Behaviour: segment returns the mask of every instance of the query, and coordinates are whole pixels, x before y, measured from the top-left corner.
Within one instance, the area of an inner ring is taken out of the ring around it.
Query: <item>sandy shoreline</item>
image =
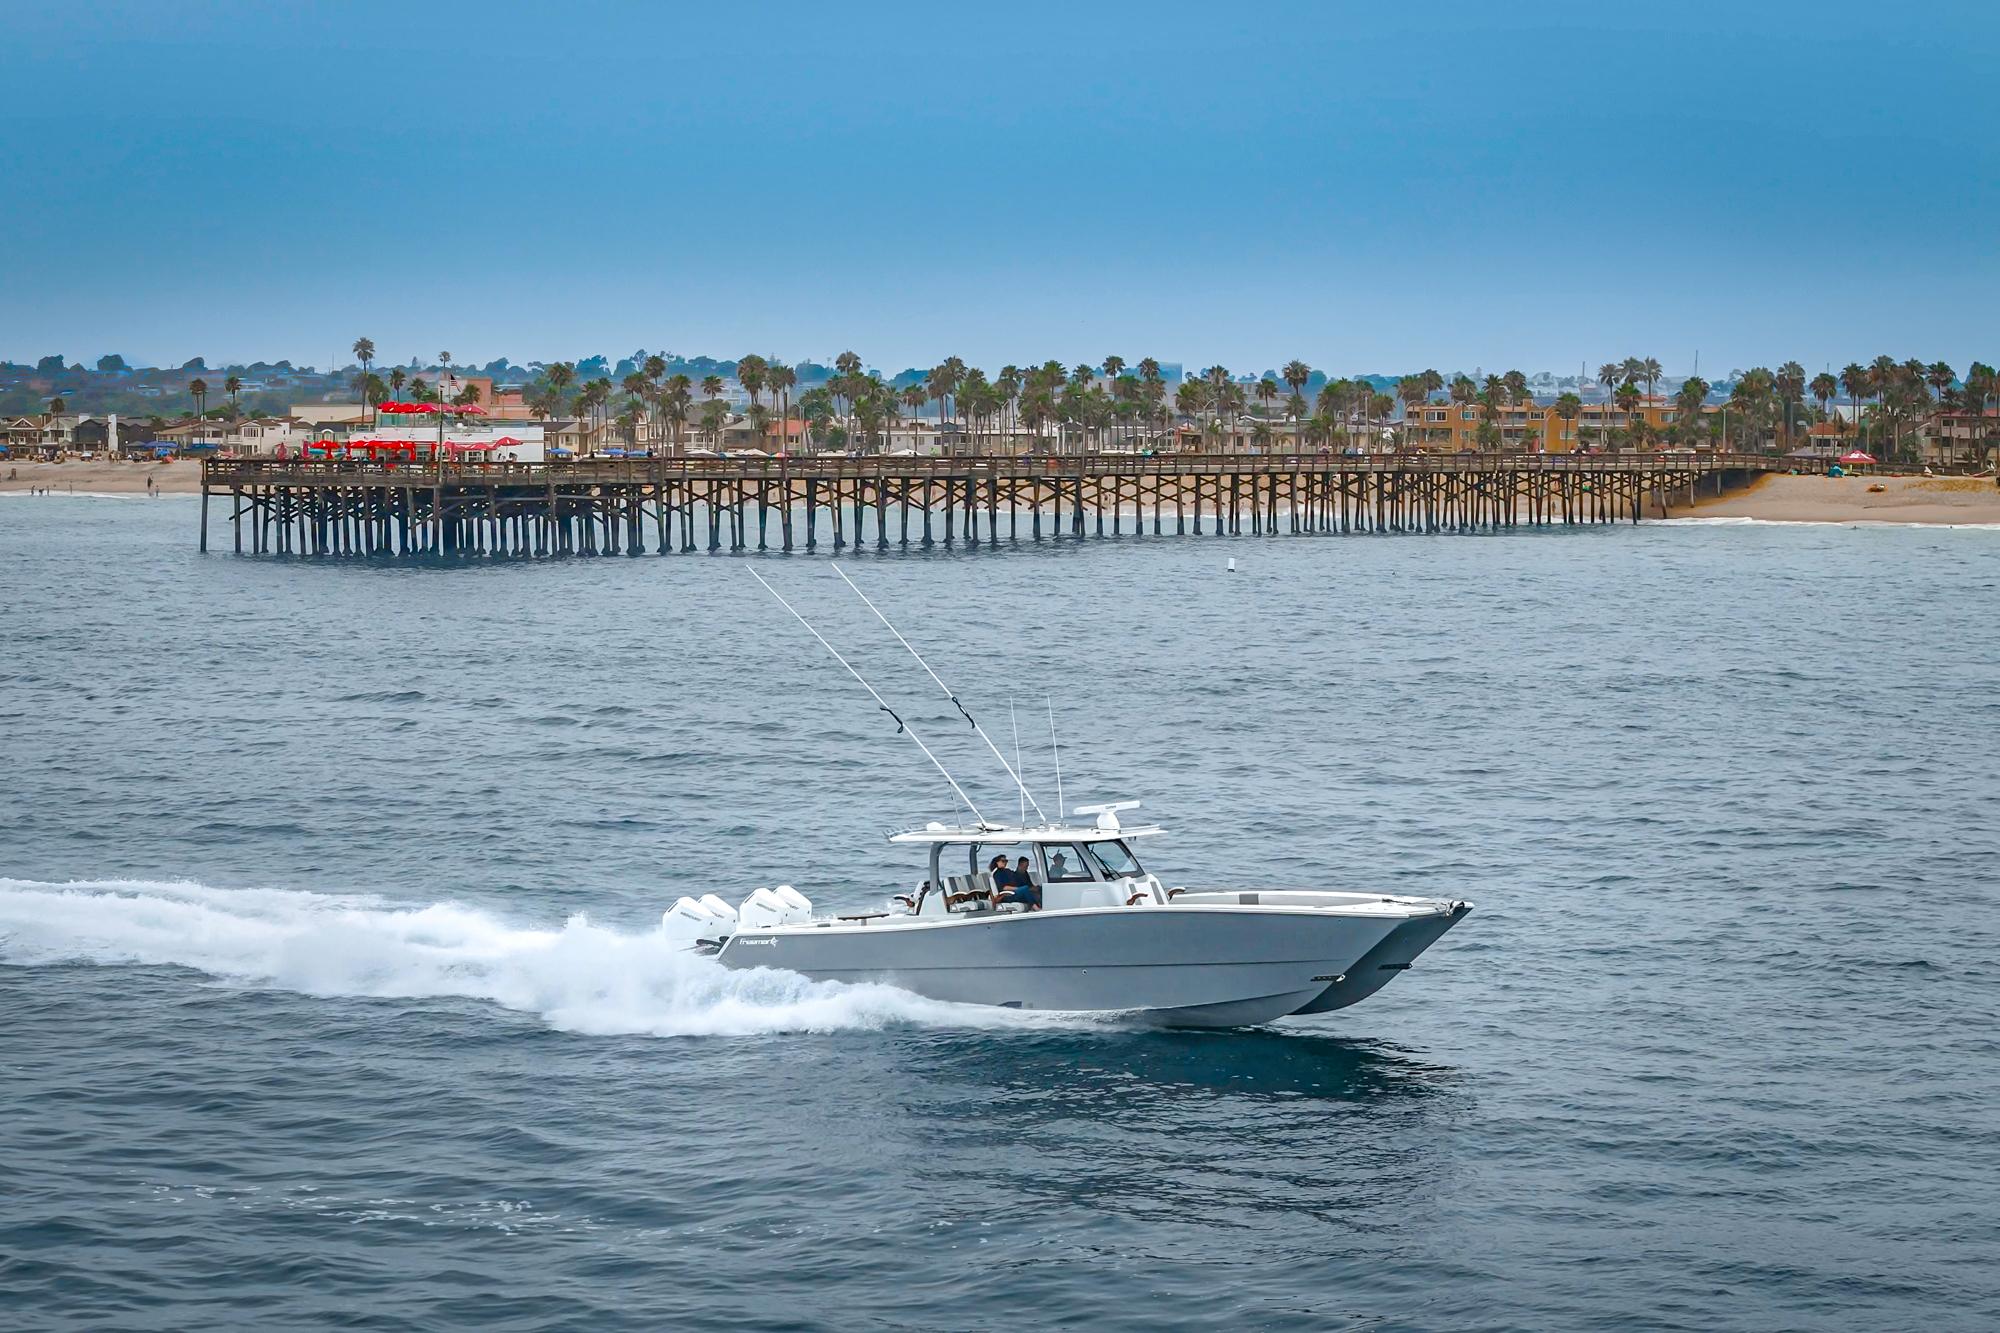
[[[1694,506],[1670,505],[1670,516],[1684,518],[1738,518],[1773,522],[1967,524],[2000,524],[2000,488],[1993,477],[1974,478],[1771,475],[1733,493],[1698,500]]]
[[[2000,524],[2000,489],[1993,478],[1843,477],[1772,475],[1720,498],[1704,497],[1692,506],[1670,503],[1669,516],[1679,518],[1733,518],[1775,522],[1838,523]],[[0,461],[0,493],[24,493],[45,487],[53,494],[145,496],[149,477],[160,494],[191,495],[200,493],[200,464],[191,460],[143,463],[81,462],[50,463]]]
[[[199,494],[202,465],[192,460],[137,463],[92,462],[19,462],[0,460],[0,493],[23,492],[46,488],[53,494],[147,495],[149,477],[163,494]]]

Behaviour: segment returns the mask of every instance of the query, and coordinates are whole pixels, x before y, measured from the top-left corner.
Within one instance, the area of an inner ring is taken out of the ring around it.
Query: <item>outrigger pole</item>
[[[835,564],[833,569],[915,659],[969,723],[1019,789],[1026,802],[1046,824],[1047,817],[1013,766],[1009,765],[1003,754],[954,693],[871,599]]]
[[[937,757],[863,676],[787,601],[760,575],[752,568],[748,573],[793,616],[876,701],[881,711],[886,713],[896,722],[899,733],[906,734],[938,770],[952,790],[971,812],[981,827],[997,827],[988,822]]]

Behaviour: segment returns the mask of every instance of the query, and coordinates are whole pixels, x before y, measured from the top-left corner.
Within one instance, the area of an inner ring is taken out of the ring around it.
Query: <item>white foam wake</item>
[[[512,926],[486,912],[448,902],[410,909],[370,896],[338,896],[286,890],[216,889],[189,882],[83,881],[56,884],[0,878],[0,964],[174,965],[230,982],[263,985],[315,996],[478,999],[540,1016],[556,1028],[593,1034],[721,1035],[875,1029],[899,1025],[1041,1027],[1034,1014],[930,1001],[891,987],[814,982],[783,970],[732,970],[682,950],[658,932],[621,933],[575,916],[556,929]]]

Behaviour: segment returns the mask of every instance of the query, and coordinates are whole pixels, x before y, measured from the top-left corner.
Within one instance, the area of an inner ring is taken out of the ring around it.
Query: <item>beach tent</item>
[[[1878,461],[1872,456],[1858,449],[1855,449],[1839,457],[1838,461],[1845,464],[1874,464]]]

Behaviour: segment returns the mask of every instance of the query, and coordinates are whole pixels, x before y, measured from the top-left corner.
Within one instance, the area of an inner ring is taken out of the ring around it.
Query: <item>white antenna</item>
[[[1012,729],[1016,758],[1015,762],[1017,771],[1021,765],[1020,738],[1013,698],[1009,697],[1010,725]],[[1020,787],[1022,798],[1020,816],[1020,822],[1025,826],[1026,818],[1027,791],[1024,785]]]
[[[937,757],[853,666],[760,575],[752,568],[750,573],[786,610],[792,614],[863,687],[875,700],[880,708],[896,721],[899,733],[907,734],[942,775],[952,790],[971,812],[981,827],[992,827]]]
[[[1047,702],[1052,748],[1054,758],[1056,783],[1058,790],[1058,805],[1059,817],[1063,807],[1063,796],[1059,748],[1053,716],[1052,696],[1044,696]]]
[[[833,569],[919,663],[985,743],[1020,791],[1027,805],[1032,805],[1040,818],[1047,819],[1013,766],[1009,766],[995,744],[979,725],[953,692],[881,611],[837,564]]]

